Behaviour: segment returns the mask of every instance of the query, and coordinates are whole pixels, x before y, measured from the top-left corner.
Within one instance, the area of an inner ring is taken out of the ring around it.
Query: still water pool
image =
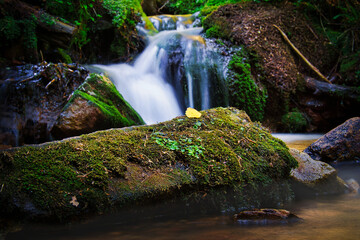
[[[108,240],[127,239],[131,240],[146,239],[156,239],[160,240],[175,239],[217,240],[222,239],[229,239],[263,240],[267,239],[292,240],[353,240],[360,239],[360,199],[359,194],[346,194],[339,196],[321,196],[310,199],[297,200],[287,204],[284,208],[288,209],[303,220],[292,224],[262,225],[244,225],[232,220],[233,212],[197,211],[186,206],[174,203],[165,205],[140,206],[133,209],[124,210],[115,214],[92,218],[85,222],[59,226],[39,224],[27,225],[19,231],[8,234],[5,239],[22,239],[87,240]],[[335,166],[339,170],[339,175],[345,179],[353,178],[360,182],[360,163],[354,163],[339,164]],[[304,148],[315,139],[300,139],[283,139],[290,144],[300,149]],[[300,143],[296,140],[305,141],[305,143]],[[286,137],[295,137],[290,135]]]

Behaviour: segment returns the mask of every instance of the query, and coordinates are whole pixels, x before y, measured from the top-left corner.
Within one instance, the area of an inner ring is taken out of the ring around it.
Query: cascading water
[[[200,27],[193,27],[200,21],[196,19],[197,14],[177,16],[165,15],[149,17],[150,19],[159,32],[153,36],[148,36],[148,45],[144,51],[138,57],[132,65],[126,64],[118,64],[106,66],[95,65],[107,73],[114,83],[118,90],[123,96],[142,117],[147,124],[155,123],[168,120],[172,118],[183,114],[186,107],[192,107],[201,110],[216,106],[227,106],[227,92],[224,81],[224,75],[221,62],[221,56],[215,50],[212,44],[208,44],[200,35],[203,29]],[[140,25],[140,30],[144,30]]]

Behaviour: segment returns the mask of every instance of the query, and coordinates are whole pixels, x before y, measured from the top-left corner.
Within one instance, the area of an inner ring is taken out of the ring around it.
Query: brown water
[[[239,240],[243,239],[250,240],[283,239],[290,240],[351,240],[360,239],[360,199],[359,194],[353,195],[347,194],[339,196],[323,196],[312,199],[293,201],[284,207],[297,215],[302,221],[289,224],[263,225],[259,224],[244,225],[231,219],[236,210],[224,212],[215,212],[210,211],[202,213],[195,210],[189,210],[190,206],[180,206],[176,203],[165,206],[159,204],[155,206],[139,207],[135,209],[129,209],[115,214],[93,218],[85,223],[58,226],[32,225],[25,226],[21,231],[9,234],[4,239],[46,239],[63,240],[67,239],[86,240],[102,239],[106,240],[129,239],[129,240],[148,239],[166,240],[171,239],[186,239],[207,240],[218,239]],[[348,163],[336,166],[339,171],[339,175],[345,179],[352,177],[360,183],[360,163]],[[267,207],[277,207],[275,206],[263,206]],[[300,145],[302,149],[305,145]]]

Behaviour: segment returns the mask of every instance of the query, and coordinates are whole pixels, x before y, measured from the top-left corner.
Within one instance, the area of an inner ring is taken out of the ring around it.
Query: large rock
[[[360,160],[360,117],[355,117],[346,121],[346,122],[332,130],[319,139],[303,151],[316,160],[320,160],[326,162],[339,161],[337,162],[346,161],[351,161]]]
[[[0,145],[17,146],[25,144],[40,143],[50,139],[50,132],[55,122],[63,108],[67,102],[69,97],[73,92],[85,79],[89,72],[84,68],[75,65],[57,64],[43,62],[37,65],[26,65],[7,69],[6,71],[0,71],[0,79],[6,79],[0,82]]]
[[[299,166],[295,169],[291,169],[291,176],[295,183],[299,188],[295,188],[295,189],[299,195],[305,192],[304,190],[310,193],[322,194],[335,193],[342,193],[346,191],[347,187],[345,182],[337,176],[337,172],[335,168],[324,162],[313,160],[308,154],[299,151],[295,149],[291,149],[290,152],[293,157],[298,161]]]
[[[93,132],[93,131],[107,129],[115,127],[124,127],[134,125],[140,125],[145,123],[135,110],[125,101],[112,82],[106,77],[98,74],[92,73],[78,89],[73,94],[71,98],[61,113],[51,132],[54,137],[58,139]]]
[[[121,96],[109,79],[95,74],[89,76],[89,72],[84,68],[74,64],[56,64],[43,62],[37,65],[26,65],[0,72],[0,78],[7,79],[0,82],[0,149],[27,144],[42,143],[52,139],[73,136],[107,128],[143,124],[142,119]]]
[[[230,195],[241,198],[249,192],[254,192],[260,184],[271,188],[280,182],[282,186],[279,192],[272,190],[263,191],[259,194],[265,197],[266,201],[274,197],[279,198],[286,189],[283,183],[289,178],[290,170],[298,165],[296,160],[289,154],[289,150],[281,140],[274,138],[271,134],[256,123],[252,123],[246,113],[233,108],[217,108],[203,111],[201,118],[178,117],[170,121],[150,126],[139,126],[101,131],[82,136],[44,144],[37,146],[28,146],[0,152],[0,180],[2,187],[0,198],[0,214],[8,216],[17,211],[26,215],[45,212],[45,217],[54,216],[63,220],[73,216],[93,212],[102,212],[126,204],[133,204],[139,201],[151,200],[182,194],[201,195],[199,201],[206,198],[207,192],[213,189],[224,189],[227,193],[230,187],[241,191]],[[30,213],[26,210],[29,205],[33,206]]]

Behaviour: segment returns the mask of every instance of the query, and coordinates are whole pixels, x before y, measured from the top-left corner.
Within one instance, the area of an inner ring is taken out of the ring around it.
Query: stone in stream
[[[344,193],[347,188],[346,183],[342,179],[337,176],[337,172],[335,168],[324,162],[313,160],[308,154],[299,151],[295,149],[291,149],[290,152],[294,158],[298,161],[299,166],[295,169],[291,169],[291,176],[294,182],[294,187],[295,193],[299,193],[296,195],[301,195],[307,193],[323,194],[332,193]]]
[[[304,152],[308,154],[312,158],[316,160],[320,160],[326,162],[331,162],[335,161],[339,162],[346,161],[355,161],[360,160],[360,117],[355,117],[348,120],[344,123],[335,128],[329,132],[305,149]]]
[[[108,128],[143,124],[142,119],[123,98],[109,79],[97,74],[90,74],[85,68],[72,64],[56,64],[43,62],[37,65],[27,65],[10,69],[6,74],[2,75],[6,80],[0,82],[0,149],[29,144],[46,142],[54,138],[58,139],[87,133]]]
[[[268,224],[285,223],[298,222],[296,221],[302,220],[300,218],[290,212],[290,211],[282,209],[253,209],[255,210],[250,210],[242,211],[239,213],[234,215],[234,220],[241,224],[264,224],[264,225]]]
[[[139,115],[129,104],[116,89],[114,85],[109,78],[98,74],[91,73],[72,95],[71,98],[65,106],[59,116],[51,132],[56,139],[61,139],[67,137],[75,136],[99,130],[107,129],[115,127],[124,127],[134,125],[140,125],[145,123]]]
[[[346,183],[348,187],[349,192],[353,194],[357,194],[359,189],[359,184],[355,179],[351,178],[352,179],[348,179],[346,182]]]

